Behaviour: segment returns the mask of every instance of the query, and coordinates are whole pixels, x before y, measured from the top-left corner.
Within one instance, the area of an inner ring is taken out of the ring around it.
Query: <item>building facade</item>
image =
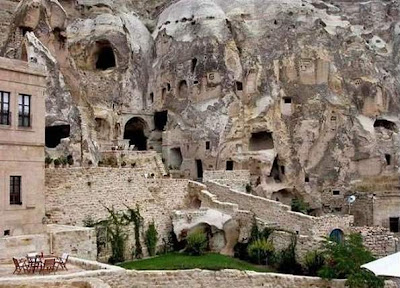
[[[45,71],[39,66],[22,61],[0,58],[0,236],[11,236],[41,233],[43,229],[42,220],[44,216],[44,177],[45,173],[44,164],[45,153],[44,149],[45,131],[45,99],[44,92],[46,81]]]

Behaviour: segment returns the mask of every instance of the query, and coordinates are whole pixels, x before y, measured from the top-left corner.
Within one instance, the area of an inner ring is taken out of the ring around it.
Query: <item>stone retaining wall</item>
[[[213,181],[223,185],[229,186],[231,188],[242,192],[246,192],[246,187],[250,182],[250,174],[249,170],[208,170],[204,171],[203,180],[205,182],[209,181]]]
[[[83,226],[83,221],[89,217],[96,221],[104,219],[108,216],[107,207],[126,211],[126,205],[134,208],[138,204],[145,221],[144,230],[150,221],[154,220],[159,234],[159,245],[163,244],[161,239],[166,237],[172,229],[171,215],[174,210],[180,210],[186,207],[186,198],[188,190],[188,180],[168,179],[147,179],[143,172],[130,168],[121,169],[107,168],[69,168],[65,169],[46,169],[46,188],[45,199],[46,214],[49,223]],[[126,246],[126,256],[131,257],[133,242],[132,226],[128,233],[130,237]],[[146,253],[145,246],[142,250]]]
[[[34,252],[42,251],[47,254],[50,252],[49,245],[49,238],[47,234],[40,234],[36,235],[28,235],[16,236],[8,237],[10,236],[0,238],[0,262],[10,262],[12,259],[12,257],[17,257],[26,255],[27,253]]]
[[[375,226],[366,226],[364,227],[353,227],[351,231],[361,233],[363,240],[364,245],[377,257],[382,257],[394,253],[398,251],[398,243],[399,239],[395,235],[394,233],[390,232],[387,228]]]
[[[263,221],[270,224],[297,234],[308,236],[329,236],[329,233],[334,229],[340,229],[345,232],[349,231],[350,225],[353,220],[353,216],[344,216],[328,215],[320,217],[314,217],[300,213],[290,211],[290,207],[279,202],[241,192],[230,189],[230,187],[222,185],[213,181],[206,182],[207,190],[220,202],[236,203],[239,209],[252,212]]]
[[[133,287],[137,288],[146,287],[200,288],[205,287],[232,288],[254,287],[285,288],[345,288],[345,280],[335,280],[329,281],[314,277],[298,276],[273,273],[260,273],[249,271],[228,270],[214,271],[196,269],[190,270],[162,271],[142,271],[126,270],[119,267],[108,265],[93,261],[89,261],[75,258],[71,258],[71,263],[85,268],[94,270],[62,275],[54,275],[42,277],[33,276],[29,277],[24,276],[16,277],[0,278],[0,288],[23,287],[66,287],[129,288]],[[390,281],[385,281],[385,288],[397,288],[396,284]]]

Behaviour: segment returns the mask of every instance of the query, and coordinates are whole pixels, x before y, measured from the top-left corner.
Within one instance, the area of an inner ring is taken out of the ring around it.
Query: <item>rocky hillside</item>
[[[139,150],[155,150],[162,153],[167,167],[191,178],[201,178],[203,169],[250,169],[254,193],[270,198],[278,193],[305,198],[317,210],[332,195],[342,195],[348,192],[354,179],[397,173],[399,161],[399,48],[400,30],[398,1],[320,0],[185,0],[178,1],[146,0],[24,0],[19,2],[2,0],[0,4],[0,52],[2,56],[46,64],[49,72],[46,108],[46,146],[48,155],[73,155],[76,164],[85,165],[89,160],[96,164],[103,148],[126,139]]]

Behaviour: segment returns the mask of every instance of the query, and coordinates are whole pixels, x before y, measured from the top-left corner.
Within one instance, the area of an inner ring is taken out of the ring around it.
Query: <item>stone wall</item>
[[[148,179],[141,170],[129,168],[122,169],[106,168],[69,168],[65,169],[46,169],[46,213],[49,223],[54,223],[66,225],[83,225],[83,221],[89,217],[96,221],[104,219],[109,215],[105,207],[113,207],[117,210],[126,210],[126,206],[134,207],[138,204],[145,221],[144,229],[146,229],[149,222],[154,220],[159,234],[159,245],[163,244],[161,239],[166,237],[172,229],[171,215],[174,210],[180,210],[186,207],[185,197],[188,190],[188,180],[164,179]],[[126,257],[131,256],[133,242],[130,236],[126,249]],[[133,235],[130,228],[128,234]]]
[[[232,203],[236,203],[240,210],[245,210],[253,212],[259,218],[265,222],[278,227],[301,235],[328,236],[333,229],[339,228],[345,232],[349,230],[350,225],[353,220],[353,216],[344,216],[328,215],[320,217],[314,217],[300,213],[290,211],[290,207],[279,202],[241,192],[233,190],[226,186],[221,185],[213,181],[206,182],[208,190],[220,201]]]
[[[89,261],[75,258],[71,258],[70,263],[92,271],[87,271],[61,275],[53,275],[44,277],[27,276],[0,278],[0,288],[23,287],[90,287],[105,288],[109,287],[116,288],[166,287],[183,288],[217,287],[226,288],[239,287],[237,288],[248,287],[293,288],[345,288],[345,280],[333,280],[329,281],[314,277],[298,276],[273,273],[261,273],[249,271],[228,270],[214,271],[195,269],[191,270],[159,271],[142,271],[126,270],[119,267],[103,264],[93,261]],[[391,281],[385,281],[385,288],[397,288],[396,284]]]
[[[361,233],[363,240],[365,246],[377,257],[381,257],[389,255],[394,253],[398,251],[398,245],[399,239],[395,235],[395,234],[391,232],[387,229],[383,227],[373,226],[366,226],[362,227],[353,227],[351,231]]]
[[[97,256],[96,233],[94,228],[79,227],[62,225],[47,225],[47,231],[49,235],[50,239],[50,251],[56,255],[62,255],[63,253],[67,253],[75,257],[92,260],[96,260]]]
[[[233,189],[243,192],[247,191],[246,190],[246,185],[250,183],[250,171],[248,170],[207,170],[204,171],[203,180],[205,182],[210,181],[214,181],[220,184],[228,186]]]
[[[7,262],[11,261],[12,257],[18,257],[23,256],[31,252],[38,252],[42,251],[45,253],[50,253],[49,244],[49,238],[47,234],[39,234],[37,235],[26,235],[20,236],[4,237],[0,238],[0,262],[6,261]]]
[[[116,167],[123,167],[128,168],[132,167],[141,169],[145,171],[149,176],[153,174],[157,176],[162,176],[167,174],[165,170],[164,164],[162,162],[160,154],[155,151],[140,151],[118,150],[111,150],[109,151],[103,151],[101,154],[101,162],[103,162],[98,165],[112,166],[109,163],[111,158],[111,161],[115,161]]]

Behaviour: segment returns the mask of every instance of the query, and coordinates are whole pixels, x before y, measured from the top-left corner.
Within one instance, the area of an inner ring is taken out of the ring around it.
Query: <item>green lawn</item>
[[[151,258],[121,263],[118,265],[126,269],[147,270],[179,270],[192,269],[196,268],[210,270],[232,269],[243,270],[248,270],[260,272],[269,272],[268,268],[251,264],[247,262],[234,258],[218,254],[210,253],[200,256],[190,256],[185,254],[175,253],[171,253]]]

